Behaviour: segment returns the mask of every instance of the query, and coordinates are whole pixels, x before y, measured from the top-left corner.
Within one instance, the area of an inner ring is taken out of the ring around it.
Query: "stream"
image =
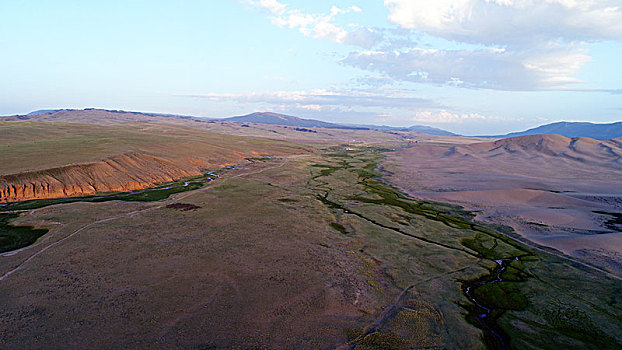
[[[516,279],[511,278],[517,273],[505,274],[511,264],[529,253],[519,255],[524,249],[515,247],[502,235],[474,224],[466,214],[455,213],[447,208],[439,209],[432,205],[427,205],[423,202],[414,200],[396,189],[379,181],[381,174],[372,170],[378,167],[375,159],[365,165],[353,166],[340,158],[341,163],[326,161],[326,165],[318,165],[321,169],[316,177],[331,176],[334,171],[349,169],[357,175],[357,183],[362,185],[366,195],[349,196],[344,199],[369,205],[390,206],[408,213],[412,217],[420,217],[428,220],[440,222],[455,229],[465,229],[472,237],[485,236],[466,243],[463,239],[459,245],[453,245],[421,235],[417,235],[392,225],[388,225],[336,201],[328,198],[332,189],[318,188],[323,194],[318,193],[315,197],[330,209],[353,215],[372,224],[411,238],[448,249],[461,252],[479,260],[495,262],[495,266],[486,275],[470,280],[462,281],[462,291],[469,303],[463,306],[469,312],[466,316],[470,323],[482,330],[484,343],[487,349],[510,349],[509,337],[496,322],[506,310],[521,310],[526,302],[524,297],[515,285]],[[369,335],[380,331],[396,314],[405,296],[417,284],[413,284],[402,291],[396,302],[388,307],[376,321],[368,326],[362,334],[338,349],[354,349]],[[519,251],[502,257],[491,252],[497,247],[497,240]],[[485,248],[483,244],[490,241],[494,241],[492,248]],[[459,270],[446,273],[451,274],[466,270],[469,266]],[[322,180],[323,184],[329,183]]]
[[[512,261],[519,260],[519,256],[518,257],[495,260],[497,267],[490,273],[492,274],[480,278],[472,282],[466,283],[464,288],[464,292],[468,299],[478,308],[476,318],[484,331],[486,336],[490,338],[493,348],[506,350],[508,348],[507,341],[497,326],[495,320],[491,315],[494,309],[485,306],[475,297],[473,293],[476,289],[485,285],[501,282],[505,282],[501,275],[506,271],[508,266]]]

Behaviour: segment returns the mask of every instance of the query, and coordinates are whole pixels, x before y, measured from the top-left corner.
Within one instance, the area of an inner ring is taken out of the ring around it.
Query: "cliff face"
[[[0,175],[0,202],[11,202],[38,199],[45,199],[89,195],[104,192],[129,191],[146,188],[155,184],[201,174],[200,167],[207,166],[205,162],[189,161],[175,161],[140,153],[130,153],[113,157],[97,162],[78,164],[32,172],[27,172],[11,175]]]

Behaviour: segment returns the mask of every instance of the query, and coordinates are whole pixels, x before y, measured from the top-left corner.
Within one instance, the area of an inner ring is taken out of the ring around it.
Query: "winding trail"
[[[163,207],[161,206],[155,206],[157,207],[152,207],[119,215],[99,220],[85,225],[81,227],[72,233],[65,237],[48,245],[31,255],[26,259],[19,264],[13,269],[0,276],[0,282],[12,274],[19,270],[26,264],[39,255],[59,244],[69,239],[83,231],[89,228],[98,224],[110,221],[124,217],[133,215],[151,210]]]

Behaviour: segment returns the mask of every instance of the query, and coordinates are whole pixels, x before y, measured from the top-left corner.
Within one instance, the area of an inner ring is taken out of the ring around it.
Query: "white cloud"
[[[506,120],[508,119],[495,116],[487,116],[476,113],[455,113],[445,110],[422,110],[414,113],[410,119],[413,122],[435,124],[458,124],[466,122],[480,121],[497,121]]]
[[[356,108],[400,108],[441,107],[438,103],[428,99],[413,95],[411,91],[393,90],[337,90],[315,89],[308,91],[281,91],[262,93],[228,94],[215,93],[175,95],[182,97],[204,98],[213,101],[234,101],[240,103],[261,103],[275,105],[283,105],[294,106],[299,109],[318,110],[320,106],[331,108],[351,109]]]
[[[273,23],[281,27],[286,27],[299,30],[303,35],[317,39],[327,39],[336,42],[357,45],[361,44],[368,45],[369,36],[363,38],[361,32],[357,30],[350,32],[343,28],[333,23],[334,18],[338,15],[346,14],[350,12],[359,12],[362,10],[355,6],[345,9],[343,9],[333,6],[328,14],[307,14],[295,9],[286,11],[273,18]],[[350,37],[350,33],[354,33],[355,37]]]
[[[491,45],[527,45],[536,41],[562,40],[567,42],[622,38],[622,5],[619,0],[438,0],[434,1],[424,0],[384,0],[385,5],[389,10],[389,20],[405,28],[419,30],[438,37],[463,42]]]
[[[531,51],[490,49],[470,50],[435,50],[418,48],[400,51],[370,51],[356,52],[349,55],[341,62],[345,64],[367,70],[381,73],[390,78],[399,81],[407,81],[474,88],[483,88],[505,90],[532,90],[561,88],[581,81],[571,77],[589,58],[578,49],[565,47],[548,47],[550,48]]]
[[[428,50],[411,46],[406,49],[389,48],[384,50],[352,53],[341,62],[367,70],[381,73],[395,81],[408,81],[466,87],[505,90],[562,90],[577,89],[577,84],[585,83],[575,77],[590,58],[583,47],[589,42],[622,39],[622,5],[616,0],[438,0],[385,0],[385,4],[389,9],[389,19],[403,28],[426,33],[433,36],[462,43],[484,46],[477,49]]]
[[[351,53],[340,62],[382,75],[379,80],[389,84],[402,81],[437,84],[459,87],[505,90],[581,90],[584,82],[575,77],[590,59],[585,48],[586,44],[606,40],[622,40],[622,0],[383,0],[389,11],[389,20],[398,25],[399,29],[369,28],[354,24],[344,27],[335,23],[335,16],[362,11],[357,5],[346,8],[333,6],[327,14],[308,14],[274,0],[241,0],[269,11],[276,25],[299,30],[305,36],[359,47],[365,50]],[[424,50],[431,45],[417,42],[423,33],[457,43],[457,49]],[[471,49],[469,45],[477,45],[478,49]]]
[[[380,41],[380,34],[372,29],[354,25],[348,30],[334,23],[335,17],[353,12],[358,13],[362,12],[361,8],[357,6],[352,6],[345,8],[341,8],[336,6],[332,6],[328,14],[315,14],[305,13],[297,9],[289,9],[286,5],[275,0],[246,0],[246,2],[256,7],[268,10],[272,15],[272,22],[279,27],[285,27],[299,30],[303,35],[317,39],[325,39],[344,44],[357,46],[365,48],[370,48]]]
[[[277,0],[258,0],[254,1],[252,0],[248,0],[247,2],[252,5],[261,8],[263,8],[269,11],[274,14],[280,15],[284,13],[286,9],[286,5],[278,2]]]

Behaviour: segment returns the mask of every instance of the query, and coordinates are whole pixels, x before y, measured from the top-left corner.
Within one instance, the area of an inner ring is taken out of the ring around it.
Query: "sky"
[[[222,118],[259,111],[270,111],[332,122],[400,126],[427,125],[467,135],[501,134],[561,120],[570,121],[614,122],[622,119],[622,0],[313,0],[246,0],[176,1],[0,0],[0,115],[24,114],[39,109],[76,108],[105,108]]]

